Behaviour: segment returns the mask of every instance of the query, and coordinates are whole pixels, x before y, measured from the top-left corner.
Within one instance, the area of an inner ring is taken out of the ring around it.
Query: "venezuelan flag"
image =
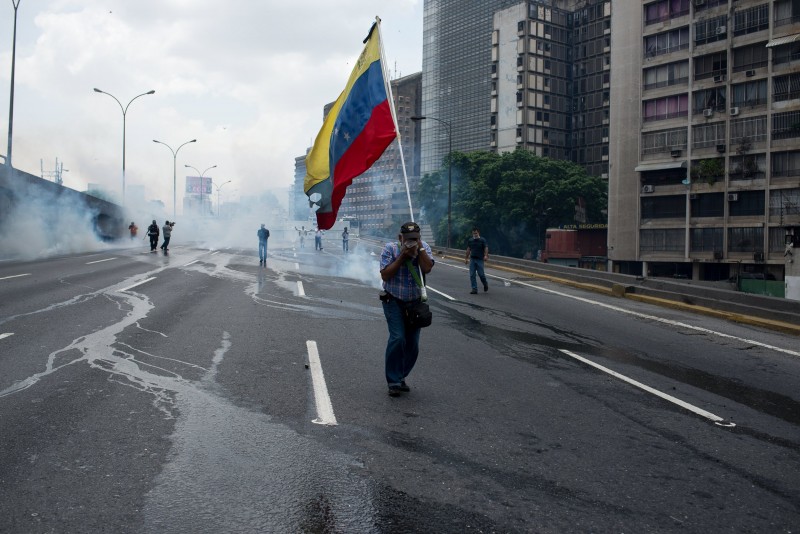
[[[311,206],[316,209],[317,222],[320,229],[328,229],[333,226],[338,210],[347,188],[355,178],[371,167],[397,135],[387,94],[381,58],[380,34],[377,21],[364,41],[365,46],[352,72],[345,88],[330,110],[312,148],[306,158],[307,173],[304,182],[304,191],[309,197]]]

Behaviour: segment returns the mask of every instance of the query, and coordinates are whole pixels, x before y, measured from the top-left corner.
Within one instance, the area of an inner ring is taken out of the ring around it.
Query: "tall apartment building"
[[[338,216],[358,219],[360,231],[378,233],[385,229],[396,226],[396,219],[407,220],[410,216],[405,180],[407,174],[410,194],[413,202],[416,198],[420,175],[420,162],[419,125],[410,118],[421,114],[421,72],[390,81],[393,100],[397,116],[399,140],[394,140],[369,170],[354,179],[350,185],[339,209]],[[302,190],[306,169],[304,156],[295,158],[295,219],[304,219],[310,215],[307,198]],[[322,111],[325,117],[334,103],[328,103]],[[419,205],[413,205],[416,219],[419,214]],[[402,163],[404,158],[406,172],[404,176]],[[402,160],[400,153],[401,144],[404,152]]]
[[[781,279],[784,274],[784,245],[788,227],[800,226],[800,4],[795,0],[664,0],[645,2],[616,2],[612,24],[611,63],[615,69],[611,82],[609,226],[609,257],[615,270],[637,274],[674,275],[714,281],[750,271]]]
[[[490,147],[500,152],[523,148],[545,157],[572,161],[583,166],[590,175],[608,178],[608,152],[610,85],[610,31],[611,3],[606,0],[580,2],[563,1],[557,2],[525,1],[494,13],[491,40]]]

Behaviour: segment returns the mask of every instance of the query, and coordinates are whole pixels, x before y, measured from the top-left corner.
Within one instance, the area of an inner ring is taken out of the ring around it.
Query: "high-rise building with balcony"
[[[800,225],[800,4],[795,0],[667,0],[636,2],[630,0],[613,4],[611,60],[615,72],[611,80],[609,227],[609,257],[615,270],[637,274],[670,275],[705,280],[721,280],[750,271],[781,279],[784,273],[784,244],[787,227]]]

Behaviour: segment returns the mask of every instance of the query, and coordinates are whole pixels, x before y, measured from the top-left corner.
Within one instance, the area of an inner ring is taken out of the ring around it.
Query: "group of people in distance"
[[[155,219],[154,219],[147,229],[146,239],[149,236],[150,244],[150,252],[156,252],[156,249],[161,232]],[[171,233],[175,223],[168,220],[166,220],[162,229],[164,241],[160,247],[165,254],[169,251],[168,247],[171,237]],[[131,240],[135,239],[138,234],[138,226],[132,221],[128,227]]]

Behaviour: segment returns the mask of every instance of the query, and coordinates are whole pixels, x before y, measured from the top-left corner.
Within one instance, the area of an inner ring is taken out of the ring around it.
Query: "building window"
[[[641,197],[641,216],[642,220],[653,219],[678,218],[685,218],[686,212],[686,195],[670,195],[668,196],[651,196]]]
[[[793,43],[774,47],[772,56],[774,65],[789,63],[800,60],[800,41]]]
[[[693,114],[699,114],[707,109],[711,109],[717,111],[724,111],[726,108],[726,86],[702,90],[693,92]]]
[[[735,107],[753,107],[766,105],[767,101],[767,79],[750,82],[741,84],[737,84],[732,87],[732,96],[733,100],[731,105]]]
[[[750,252],[763,251],[763,227],[736,227],[728,229],[728,248],[729,252]]]
[[[752,142],[762,142],[766,140],[767,134],[767,123],[766,116],[755,117],[731,120],[730,141],[732,145],[741,144],[748,144]]]
[[[656,131],[642,134],[642,155],[664,153],[668,153],[673,150],[682,150],[686,149],[687,141],[687,132],[686,128],[675,128],[675,129]]]
[[[773,78],[773,101],[783,101],[796,99],[800,99],[800,73],[795,73],[783,76],[777,76]]]
[[[695,36],[694,40],[696,45],[700,45],[727,39],[726,15],[723,15],[709,19],[695,22],[694,26]]]
[[[737,200],[731,200],[728,202],[729,206],[729,216],[759,216],[764,215],[765,209],[764,202],[765,198],[765,194],[764,190],[752,190],[748,191],[740,191],[736,193]]]
[[[791,112],[777,113],[772,115],[772,135],[773,139],[784,139],[800,137],[800,111],[789,111]]]
[[[734,36],[747,34],[768,29],[769,25],[769,6],[766,2],[765,4],[742,10],[737,10],[734,14],[733,18],[734,24]]]
[[[787,152],[780,152],[772,153],[771,175],[774,177],[785,177],[800,176],[800,151],[791,151]]]
[[[780,26],[793,23],[800,22],[800,4],[795,0],[779,0],[774,3],[773,9],[775,22],[774,26]]]
[[[644,101],[643,104],[643,118],[644,122],[681,117],[686,117],[688,113],[688,94],[682,94]]]
[[[724,122],[713,123],[693,126],[692,134],[692,148],[701,148],[710,147],[718,145],[724,145],[726,141],[726,131]]]
[[[765,42],[734,49],[733,54],[733,72],[738,72],[750,70],[766,66],[768,62],[768,49]]]
[[[689,68],[688,60],[680,62],[645,69],[644,74],[644,89],[652,89],[684,83],[688,82]]]
[[[729,180],[746,180],[761,179],[765,178],[766,154],[743,154],[730,157],[730,163]]]
[[[723,250],[723,228],[692,228],[690,231],[690,250],[693,252],[710,252]],[[709,195],[699,195],[702,196],[711,196]]]
[[[696,194],[694,198],[690,200],[690,209],[691,217],[722,217],[724,214],[724,202],[725,200],[724,193],[711,193],[709,194]],[[721,242],[720,246],[711,250],[722,250]],[[708,250],[710,249],[698,249],[701,250]]]
[[[694,65],[694,80],[700,80],[718,76],[727,76],[727,52],[724,51],[695,58]]]
[[[645,57],[653,57],[688,48],[690,36],[688,26],[674,30],[665,32],[650,36],[645,37],[644,44]]]
[[[680,252],[684,251],[685,233],[683,229],[648,229],[640,231],[640,252],[644,253],[649,252]]]
[[[772,190],[770,193],[770,216],[781,217],[792,215],[796,216],[800,214],[800,188],[795,188],[791,189],[784,189]]]
[[[689,0],[661,0],[644,6],[645,14],[645,23],[648,25],[666,21],[676,17],[685,15],[689,13]]]

